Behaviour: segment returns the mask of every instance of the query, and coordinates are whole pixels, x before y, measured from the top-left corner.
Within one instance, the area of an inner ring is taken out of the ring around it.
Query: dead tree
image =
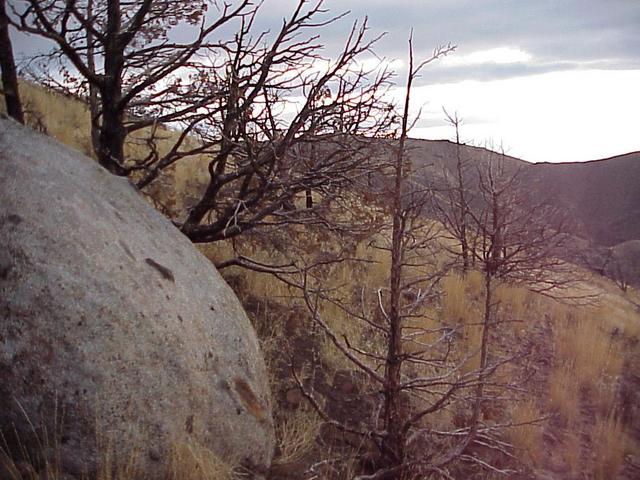
[[[19,94],[18,84],[15,61],[13,55],[12,45],[9,33],[9,23],[6,9],[5,0],[0,0],[0,68],[2,75],[2,86],[8,115],[12,117],[19,122],[24,124],[24,117]]]
[[[203,195],[192,207],[180,228],[193,242],[209,242],[234,237],[258,226],[314,221],[314,214],[322,205],[306,204],[311,207],[303,211],[287,208],[298,195],[307,195],[312,191],[327,199],[333,197],[345,186],[355,182],[369,170],[374,138],[386,133],[391,119],[391,112],[383,98],[389,73],[384,71],[373,74],[356,66],[357,58],[371,49],[376,40],[367,40],[367,22],[354,24],[341,51],[335,59],[326,62],[319,55],[319,46],[312,37],[301,42],[300,36],[309,26],[317,24],[320,4],[308,11],[302,10],[307,2],[301,1],[295,13],[285,21],[270,47],[255,48],[248,23],[227,47],[226,68],[219,77],[219,82],[229,94],[220,100],[215,113],[207,117],[200,125],[202,142],[214,152],[209,163],[209,179]],[[282,109],[292,95],[298,96],[297,111],[290,119],[283,116]],[[157,174],[152,168],[139,183],[142,187]],[[161,169],[172,160],[157,162]]]
[[[345,426],[331,420],[311,391],[298,378],[298,385],[324,419],[337,428],[366,437],[378,447],[379,457],[373,471],[357,477],[363,479],[391,479],[422,478],[426,475],[445,474],[451,463],[464,456],[466,448],[481,436],[485,442],[491,442],[484,428],[478,427],[479,419],[474,417],[474,423],[456,432],[437,432],[429,427],[428,419],[436,413],[457,404],[460,408],[475,400],[478,386],[500,365],[485,366],[479,370],[462,372],[461,366],[469,360],[468,356],[455,356],[455,329],[430,321],[426,310],[437,298],[437,284],[449,268],[438,264],[435,260],[440,249],[439,228],[423,214],[431,193],[407,162],[405,143],[409,129],[409,109],[412,84],[423,66],[450,51],[451,47],[437,49],[432,58],[416,66],[414,62],[410,39],[409,72],[400,133],[389,170],[391,185],[387,193],[390,205],[388,212],[392,224],[373,246],[387,251],[390,257],[388,285],[378,289],[369,297],[363,287],[361,307],[357,309],[333,299],[324,285],[324,275],[314,273],[313,265],[302,272],[302,289],[306,303],[314,319],[337,349],[358,369],[368,377],[373,389],[380,392],[379,406],[373,410],[371,424],[359,427]],[[369,348],[360,347],[354,339],[339,336],[331,327],[322,313],[322,302],[329,302],[342,308],[351,321],[362,323],[375,340]],[[455,439],[446,445],[438,441],[442,436]]]
[[[434,210],[437,218],[442,224],[451,239],[455,241],[455,248],[459,250],[459,255],[461,259],[463,275],[467,272],[474,261],[472,233],[469,212],[472,193],[470,181],[470,165],[467,159],[463,156],[460,138],[460,126],[463,120],[458,117],[457,111],[453,116],[444,110],[448,123],[455,128],[455,163],[452,167],[448,165],[443,165],[443,184],[434,193]]]
[[[209,82],[197,76],[191,78],[188,86],[182,84],[181,73],[183,69],[203,68],[204,64],[199,57],[204,49],[212,46],[210,36],[225,25],[250,13],[250,1],[244,0],[233,7],[225,4],[212,22],[205,14],[209,3],[205,0],[182,2],[140,0],[133,2],[122,2],[118,0],[54,1],[28,0],[23,8],[14,7],[12,24],[24,32],[50,39],[56,47],[45,59],[48,63],[59,58],[64,79],[58,81],[68,87],[77,82],[88,87],[92,103],[92,125],[99,129],[97,155],[99,162],[115,175],[127,175],[140,165],[126,160],[124,147],[127,136],[149,126],[183,121],[196,115],[199,109],[217,97]],[[185,42],[173,41],[170,37],[171,30],[178,24],[191,25],[192,40]],[[99,109],[94,108],[97,94]],[[153,156],[142,162],[152,161]]]
[[[99,109],[92,113],[94,127],[99,129],[97,155],[101,163],[118,175],[130,175],[141,189],[146,189],[167,169],[186,157],[198,156],[208,163],[209,182],[187,212],[177,212],[175,222],[193,242],[211,242],[236,236],[254,228],[300,222],[325,221],[315,216],[322,208],[322,199],[334,198],[341,188],[362,178],[371,160],[371,138],[387,133],[392,114],[384,98],[390,72],[381,69],[367,70],[357,64],[360,57],[370,52],[378,38],[369,38],[367,22],[355,22],[335,58],[322,57],[321,29],[340,20],[344,15],[328,16],[322,1],[298,0],[277,31],[256,31],[259,9],[246,0],[222,7],[215,19],[203,13],[209,1],[173,2],[148,0],[124,3],[99,0],[79,2],[29,0],[23,10],[14,10],[15,24],[24,31],[52,39],[57,44],[56,54],[70,73],[65,79],[68,85],[77,76],[88,86],[92,98],[98,97]],[[124,158],[125,139],[143,136],[149,154],[141,158]],[[178,43],[169,39],[173,25],[191,23],[194,37],[190,42]],[[178,131],[173,145],[164,151],[157,145],[164,125]],[[304,212],[290,207],[298,195],[306,195],[308,207]],[[216,38],[222,28],[232,26],[236,32],[232,38]],[[311,191],[321,199],[317,204],[311,201]]]
[[[495,290],[498,282],[521,286],[538,293],[556,298],[568,298],[567,289],[577,284],[580,279],[574,268],[561,259],[571,244],[571,239],[565,227],[566,217],[560,210],[544,200],[533,201],[519,185],[520,168],[510,168],[505,162],[503,154],[488,152],[488,158],[479,166],[478,179],[479,200],[469,211],[470,218],[478,239],[477,247],[473,252],[477,264],[484,274],[484,299],[479,373],[474,402],[472,425],[477,426],[485,399],[485,393],[487,372],[494,368],[495,360],[490,358],[491,340],[499,323],[496,313]]]
[[[470,212],[470,217],[479,237],[478,248],[474,253],[483,270],[493,277],[507,280],[514,284],[522,285],[538,293],[550,295],[559,294],[576,283],[576,273],[562,258],[571,247],[571,238],[568,232],[566,215],[557,207],[544,198],[533,199],[520,184],[521,167],[510,166],[505,162],[504,155],[488,152],[488,159],[480,165],[478,176],[479,202]]]

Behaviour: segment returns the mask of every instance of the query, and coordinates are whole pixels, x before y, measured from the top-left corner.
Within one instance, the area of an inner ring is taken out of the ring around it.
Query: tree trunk
[[[467,237],[468,206],[465,196],[465,185],[463,171],[462,158],[460,150],[459,121],[456,112],[455,121],[456,143],[456,159],[458,199],[460,207],[459,229],[463,263],[463,274],[466,274],[469,268],[469,249]]]
[[[306,208],[309,209],[313,208],[313,200],[312,193],[311,189],[307,189],[306,192]]]
[[[401,467],[404,462],[406,441],[404,432],[405,416],[401,402],[401,388],[403,356],[403,347],[402,336],[403,330],[401,304],[403,249],[403,239],[405,226],[403,206],[404,162],[404,149],[407,136],[411,86],[414,74],[412,45],[410,40],[409,71],[402,122],[402,129],[395,161],[392,217],[393,215],[391,257],[390,288],[389,309],[389,333],[386,357],[384,394],[385,398],[385,406],[384,413],[386,436],[383,441],[383,452],[390,467]]]
[[[0,66],[2,73],[2,83],[7,111],[8,115],[24,125],[24,117],[19,95],[18,83],[16,69],[8,26],[8,19],[6,11],[5,0],[0,0]]]
[[[401,466],[404,460],[404,447],[405,442],[403,429],[404,421],[401,403],[401,377],[403,346],[402,341],[402,317],[400,309],[402,266],[402,240],[403,232],[402,205],[402,189],[403,177],[402,166],[403,160],[404,138],[401,138],[396,166],[394,194],[394,202],[391,259],[389,327],[389,334],[386,358],[385,375],[386,384],[384,389],[385,401],[385,410],[384,415],[387,434],[383,444],[385,455],[390,466]]]
[[[101,165],[116,175],[125,176],[129,173],[123,166],[124,162],[124,142],[126,135],[124,125],[124,112],[121,104],[122,96],[122,76],[124,65],[124,48],[120,41],[121,23],[120,1],[109,1],[107,9],[107,28],[104,65],[104,80],[101,87],[102,107],[102,124],[100,130],[100,146],[98,154],[98,160]]]
[[[486,380],[486,369],[487,365],[488,349],[491,321],[492,295],[492,275],[489,271],[485,271],[485,300],[483,322],[482,326],[483,328],[480,350],[480,358],[479,365],[478,382],[475,393],[475,398],[472,415],[471,425],[467,445],[471,443],[477,433],[479,423]]]

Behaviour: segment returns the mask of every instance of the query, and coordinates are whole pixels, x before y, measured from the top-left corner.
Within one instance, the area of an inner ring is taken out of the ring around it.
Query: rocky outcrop
[[[78,477],[83,470],[95,471],[103,448],[114,448],[115,458],[129,460],[135,450],[143,468],[155,478],[165,467],[173,444],[195,443],[226,460],[239,461],[259,472],[270,464],[274,441],[271,407],[265,368],[254,331],[236,296],[214,268],[171,223],[146,204],[129,181],[111,175],[89,159],[8,120],[0,119],[0,427],[8,438],[18,437],[29,448],[39,448],[33,434],[55,436],[64,472]]]

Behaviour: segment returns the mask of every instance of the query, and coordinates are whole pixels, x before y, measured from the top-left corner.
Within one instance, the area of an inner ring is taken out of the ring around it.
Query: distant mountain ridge
[[[577,237],[576,242],[579,259],[572,256],[566,258],[616,280],[622,275],[630,283],[640,285],[640,152],[633,152],[604,159],[566,163],[532,163],[480,147],[460,145],[460,157],[469,164],[467,188],[473,189],[478,188],[476,165],[485,162],[501,161],[507,171],[519,172],[519,186],[525,190],[532,202],[545,201],[555,205],[566,212],[571,225],[571,233]],[[441,185],[445,169],[451,169],[456,163],[456,144],[447,140],[427,140],[411,139],[407,144],[413,169],[420,169],[424,181],[437,187]]]
[[[576,234],[598,245],[610,247],[627,241],[640,239],[640,151],[604,159],[569,163],[532,163],[480,147],[461,145],[460,156],[471,165],[479,162],[497,160],[503,161],[508,169],[520,169],[521,186],[536,198],[545,199],[567,210],[578,227]],[[447,140],[426,140],[412,139],[408,142],[409,154],[413,164],[425,168],[425,175],[430,175],[437,179],[445,167],[456,161],[456,144]]]
[[[550,199],[568,208],[572,215],[581,225],[583,235],[597,244],[611,247],[627,241],[640,239],[640,151],[609,158],[578,163],[533,163],[526,173],[529,187],[534,191],[546,194]]]

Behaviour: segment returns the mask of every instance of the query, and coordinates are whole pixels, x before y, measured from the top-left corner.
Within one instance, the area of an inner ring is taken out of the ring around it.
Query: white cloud
[[[420,87],[415,88],[412,95],[415,112],[423,105],[423,118],[429,120],[442,119],[441,126],[414,128],[410,136],[422,138],[452,138],[452,130],[444,123],[443,106],[449,111],[474,120],[463,124],[461,134],[466,141],[478,144],[488,141],[503,145],[509,154],[531,161],[577,161],[607,157],[640,149],[640,137],[637,131],[637,116],[640,111],[640,96],[636,87],[640,84],[640,70],[609,71],[605,70],[577,70],[486,82],[469,81]]]
[[[441,60],[440,65],[447,67],[452,67],[487,64],[503,64],[524,63],[529,62],[532,58],[531,54],[517,47],[499,47],[495,48],[476,51],[466,54],[460,52],[446,57]]]

